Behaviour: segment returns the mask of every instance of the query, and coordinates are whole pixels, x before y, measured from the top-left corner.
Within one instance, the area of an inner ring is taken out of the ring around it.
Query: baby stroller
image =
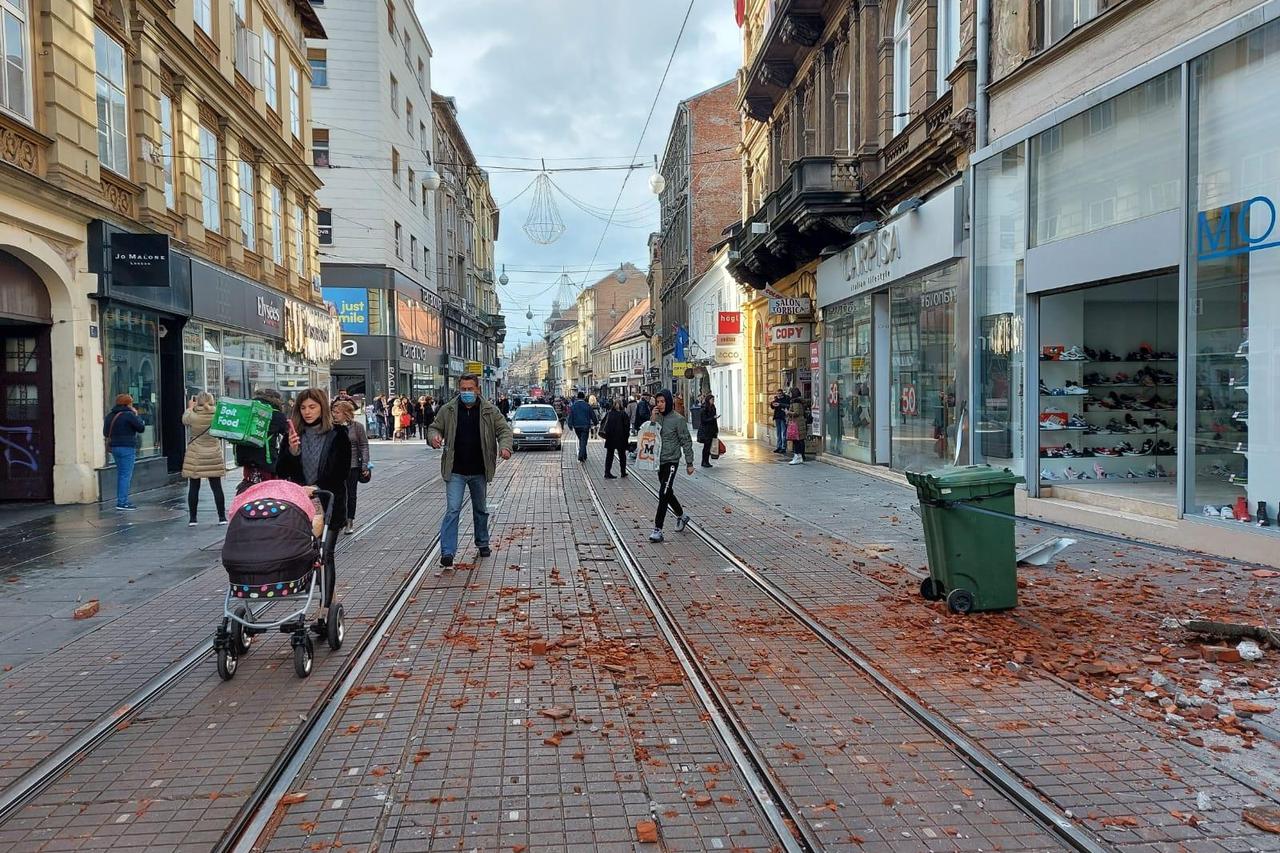
[[[311,673],[314,651],[311,633],[326,639],[332,651],[341,648],[345,634],[343,604],[331,602],[334,581],[331,556],[325,550],[334,495],[321,490],[313,493],[323,506],[323,527],[317,538],[312,521],[313,504],[306,490],[288,481],[272,480],[255,485],[236,498],[222,550],[222,562],[230,580],[222,618],[214,638],[219,676],[225,681],[234,677],[240,658],[249,651],[254,636],[274,630],[291,634],[295,673],[303,679]],[[307,618],[313,599],[319,596],[320,608],[328,607],[327,617],[319,616],[308,625]],[[285,613],[272,613],[277,601],[284,600]]]

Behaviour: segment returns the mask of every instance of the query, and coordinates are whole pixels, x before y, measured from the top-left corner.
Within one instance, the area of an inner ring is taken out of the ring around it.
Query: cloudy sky
[[[536,336],[556,293],[561,266],[578,285],[598,279],[624,260],[647,267],[646,238],[658,225],[658,205],[647,185],[654,156],[662,153],[678,101],[733,77],[740,61],[740,32],[734,22],[732,0],[697,0],[636,160],[647,164],[628,178],[615,221],[605,234],[605,221],[623,184],[626,171],[554,172],[551,178],[588,211],[557,193],[554,198],[567,230],[554,244],[538,246],[523,231],[535,192],[529,188],[537,173],[508,171],[511,167],[536,169],[542,157],[549,169],[628,164],[636,146],[689,0],[416,0],[416,7],[434,51],[431,73],[434,90],[457,98],[461,123],[480,164],[490,170],[494,197],[503,209],[497,261],[506,265],[511,282],[500,294],[508,323],[508,349],[533,340],[525,334],[531,324]],[[604,232],[593,274],[586,269]],[[535,315],[532,322],[524,317],[530,305]]]

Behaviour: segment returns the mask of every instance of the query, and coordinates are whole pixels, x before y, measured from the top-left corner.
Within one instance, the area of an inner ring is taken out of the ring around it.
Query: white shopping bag
[[[656,424],[646,423],[641,429],[637,436],[636,462],[644,469],[654,471],[658,470],[661,451],[661,441],[660,432]]]

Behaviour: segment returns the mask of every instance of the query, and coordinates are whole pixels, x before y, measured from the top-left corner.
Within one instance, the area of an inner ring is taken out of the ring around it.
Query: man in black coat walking
[[[600,434],[604,437],[606,452],[605,479],[615,479],[612,471],[614,454],[617,453],[622,477],[627,477],[627,453],[630,434],[630,422],[619,397],[613,402],[613,407],[605,416],[599,428]]]
[[[710,454],[713,446],[718,443],[718,413],[714,401],[714,395],[708,393],[705,397],[700,412],[700,422],[697,428],[697,439],[703,446],[701,462],[701,466],[705,468],[713,467],[710,463]]]

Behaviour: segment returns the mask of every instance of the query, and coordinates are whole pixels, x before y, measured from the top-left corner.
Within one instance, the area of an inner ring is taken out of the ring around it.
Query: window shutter
[[[261,34],[245,28],[246,54],[248,58],[248,72],[246,76],[252,86],[256,88],[262,88],[262,82],[263,52]]]

